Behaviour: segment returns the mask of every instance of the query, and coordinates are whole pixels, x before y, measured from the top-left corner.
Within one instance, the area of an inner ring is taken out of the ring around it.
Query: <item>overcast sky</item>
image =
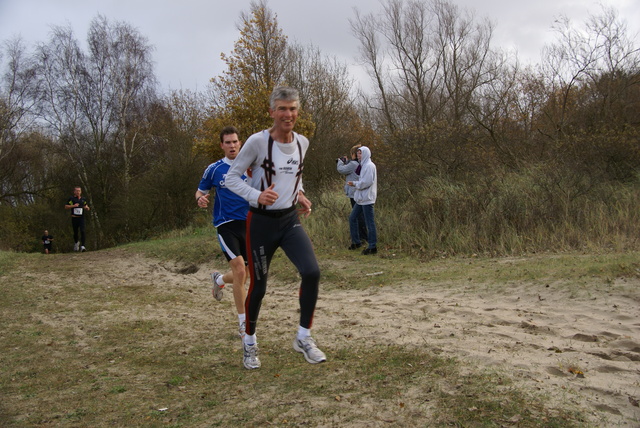
[[[155,48],[154,57],[156,75],[160,82],[162,90],[179,89],[203,90],[210,78],[219,75],[224,69],[224,63],[220,59],[220,53],[230,53],[239,35],[237,28],[241,11],[249,11],[250,0],[0,0],[0,42],[20,35],[30,48],[34,42],[46,42],[52,25],[71,25],[78,40],[85,41],[90,21],[98,14],[103,14],[110,21],[125,21],[139,30]],[[526,1],[500,0],[450,0],[455,4],[473,11],[478,18],[487,17],[495,24],[494,47],[517,50],[520,61],[538,63],[541,48],[554,38],[550,28],[557,16],[566,15],[576,23],[583,23],[589,14],[601,14],[600,4],[614,7],[627,23],[629,34],[635,36],[636,46],[640,45],[640,0],[530,0]],[[354,77],[363,79],[364,75],[356,62],[358,44],[350,30],[349,19],[354,17],[354,7],[365,13],[382,10],[381,1],[374,0],[269,0],[268,5],[277,15],[279,24],[288,39],[305,45],[312,44],[320,49],[323,54],[334,56],[348,65]],[[369,82],[361,82],[366,87]]]

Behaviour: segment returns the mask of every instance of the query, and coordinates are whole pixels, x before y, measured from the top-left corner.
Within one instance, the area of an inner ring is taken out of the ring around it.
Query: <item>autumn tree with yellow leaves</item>
[[[278,26],[277,17],[267,6],[266,0],[251,2],[250,11],[241,13],[238,27],[240,38],[235,42],[233,51],[229,54],[221,53],[221,59],[226,63],[227,69],[221,75],[211,79],[211,96],[212,108],[211,115],[204,124],[198,148],[214,158],[221,153],[218,143],[219,130],[228,125],[236,126],[241,131],[241,139],[245,139],[252,134],[272,125],[272,120],[268,114],[269,96],[275,86],[287,83],[284,78],[288,52],[287,38]],[[310,122],[303,113],[298,123],[297,130],[310,129]]]

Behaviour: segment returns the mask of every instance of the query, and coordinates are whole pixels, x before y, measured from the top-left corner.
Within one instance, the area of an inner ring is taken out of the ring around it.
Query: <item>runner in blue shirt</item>
[[[210,201],[210,190],[215,188],[213,211],[213,224],[217,231],[218,240],[223,253],[229,263],[231,270],[225,274],[215,271],[211,274],[213,284],[212,289],[213,297],[218,301],[222,300],[224,283],[232,283],[234,299],[238,315],[240,336],[244,338],[245,330],[245,302],[246,294],[245,283],[248,276],[246,248],[246,221],[249,205],[247,201],[227,188],[225,183],[228,170],[239,152],[242,144],[238,136],[238,130],[231,125],[223,129],[220,134],[220,145],[224,153],[225,157],[213,163],[206,168],[195,195],[198,206],[202,208],[207,208]],[[245,174],[242,179],[247,179]]]

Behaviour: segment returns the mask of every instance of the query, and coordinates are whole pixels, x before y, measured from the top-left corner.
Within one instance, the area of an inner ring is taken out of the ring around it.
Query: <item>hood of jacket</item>
[[[365,146],[361,146],[358,150],[362,151],[361,152],[361,155],[360,164],[363,165],[371,160],[371,152],[369,148]]]

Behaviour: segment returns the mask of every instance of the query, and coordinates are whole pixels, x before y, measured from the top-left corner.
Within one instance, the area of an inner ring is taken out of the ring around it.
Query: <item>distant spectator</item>
[[[361,213],[364,213],[365,221],[367,227],[368,237],[368,247],[361,251],[363,255],[377,254],[377,233],[375,221],[374,207],[377,196],[377,171],[376,166],[371,160],[371,152],[368,147],[362,146],[357,150],[357,154],[361,167],[360,175],[358,181],[350,181],[346,184],[356,189],[354,197],[356,203],[353,208],[350,218],[350,230],[352,243],[349,249],[354,250],[362,245],[358,230],[358,218]]]
[[[358,144],[353,146],[350,150],[350,159],[345,156],[337,159],[337,170],[340,174],[345,175],[345,185],[344,187],[345,193],[350,200],[351,208],[355,205],[354,195],[355,193],[355,187],[349,186],[348,181],[357,181],[359,176],[360,168],[360,164],[357,158],[357,150],[362,146]],[[358,218],[358,226],[359,236],[361,241],[367,241],[367,229],[363,213],[362,212]]]

